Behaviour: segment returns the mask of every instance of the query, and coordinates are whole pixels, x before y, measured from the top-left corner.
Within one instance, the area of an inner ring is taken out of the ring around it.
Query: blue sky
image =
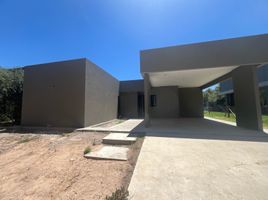
[[[166,0],[40,0],[0,0],[0,65],[6,67],[19,66],[84,57],[88,58],[120,80],[137,79],[141,77],[139,71],[139,50],[197,42],[258,34],[268,33],[268,16],[267,12],[268,4],[267,0]]]

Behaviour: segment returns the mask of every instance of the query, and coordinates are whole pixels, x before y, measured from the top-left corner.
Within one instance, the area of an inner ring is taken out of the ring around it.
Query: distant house
[[[260,66],[257,70],[258,86],[259,84],[260,94],[260,100],[262,111],[264,114],[268,114],[268,64],[266,65]],[[220,83],[220,94],[224,95],[226,96],[227,104],[232,107],[235,107],[234,93],[233,88],[233,84],[232,79],[228,79]]]

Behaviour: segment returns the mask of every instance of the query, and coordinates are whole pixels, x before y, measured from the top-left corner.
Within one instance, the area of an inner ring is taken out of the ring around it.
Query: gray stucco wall
[[[157,101],[157,105],[154,107],[150,107],[150,114],[151,118],[177,118],[179,115],[179,104],[178,87],[174,86],[170,86],[166,87],[152,87],[151,91],[151,95],[156,95]]]
[[[119,111],[120,117],[127,118],[138,118],[138,93],[136,92],[122,92],[124,93],[120,93],[120,98]]]
[[[264,66],[257,68],[257,74],[259,86],[261,87],[265,85],[268,85],[268,65],[264,65]],[[228,79],[220,83],[220,92],[223,93],[232,93],[233,91],[233,84],[232,79]]]
[[[24,68],[25,75],[24,80],[23,96],[22,115],[22,125],[37,126],[46,126],[69,127],[83,127],[84,123],[84,104],[85,98],[84,94],[85,88],[85,59],[77,59],[79,60],[74,60],[29,66]]]
[[[127,81],[120,81],[119,94],[120,103],[119,104],[119,117],[126,118],[137,118],[139,117],[138,108],[138,94],[143,94],[144,92],[144,80],[131,80]]]
[[[233,71],[232,74],[234,90],[235,103],[236,117],[236,121],[238,126],[246,128],[258,130],[262,130],[262,124],[261,111],[259,91],[258,85],[257,74],[256,66],[241,66]]]
[[[143,92],[144,90],[144,80],[131,80],[127,81],[120,81],[120,92]]]
[[[119,87],[119,81],[103,70],[90,61],[86,60],[86,72],[85,74],[86,78],[85,101],[85,119],[84,123],[86,127],[87,126],[99,123],[117,118],[118,105]]]
[[[257,70],[257,74],[259,83],[268,82],[268,65],[264,65],[266,66],[259,67]]]
[[[193,44],[175,46],[141,51],[141,73],[151,72],[172,71],[187,69],[193,69],[210,68],[226,66],[237,66],[249,64],[255,64],[268,63],[268,34],[262,34],[264,35],[259,35],[244,37],[221,40],[197,43]]]
[[[180,105],[180,116],[183,117],[203,117],[203,101],[202,90],[199,88],[181,88],[179,89]]]
[[[22,125],[37,126],[70,127],[83,127],[99,123],[117,118],[117,111],[119,88],[119,81],[97,66],[93,63],[85,59],[77,59],[79,60],[74,60],[37,65],[25,67],[24,90],[22,112]]]

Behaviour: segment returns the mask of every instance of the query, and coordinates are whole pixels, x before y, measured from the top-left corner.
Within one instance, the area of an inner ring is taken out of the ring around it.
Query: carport
[[[138,160],[128,189],[132,200],[137,200],[144,199],[148,200],[161,199],[169,200],[178,199],[217,199],[221,200],[228,199],[242,199],[246,200],[257,199],[266,199],[268,192],[267,188],[268,182],[268,164],[267,160],[268,146],[268,135],[260,131],[246,129],[206,119],[194,118],[180,118],[176,119],[151,119],[151,126],[145,129],[146,134]]]
[[[257,83],[256,68],[262,65],[268,63],[268,34],[238,38],[183,45],[141,51],[141,72],[144,78],[145,121],[146,128],[150,126],[151,119],[164,118],[182,118],[186,117],[197,118],[203,118],[203,102],[202,89],[229,78],[233,80],[236,107],[236,113],[237,125],[241,127],[258,130],[262,130],[261,108],[259,102],[259,91]]]

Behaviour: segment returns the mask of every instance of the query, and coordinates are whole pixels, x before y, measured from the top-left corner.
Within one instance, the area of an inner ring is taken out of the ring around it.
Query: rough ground
[[[129,153],[130,161],[109,161],[85,159],[83,156],[83,150],[90,145],[93,151],[101,147],[100,141],[106,135],[102,133],[79,133],[75,132],[68,134],[36,134],[0,133],[0,200],[36,199],[65,199],[63,200],[73,199],[77,200],[88,199],[92,200],[99,199],[104,199],[106,195],[109,195],[118,188],[122,186],[128,186],[141,143],[134,144]]]

